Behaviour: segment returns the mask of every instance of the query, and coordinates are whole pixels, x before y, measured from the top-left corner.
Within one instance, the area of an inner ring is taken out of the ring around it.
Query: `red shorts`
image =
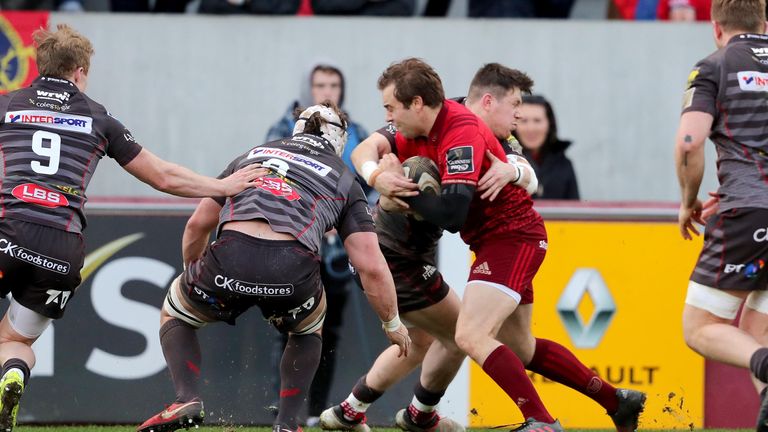
[[[519,300],[519,304],[533,304],[533,288],[532,281],[544,259],[547,248],[547,240],[546,233],[543,229],[523,235],[510,234],[491,240],[487,240],[472,250],[476,253],[476,258],[470,270],[469,281],[487,282],[505,291],[513,297]]]

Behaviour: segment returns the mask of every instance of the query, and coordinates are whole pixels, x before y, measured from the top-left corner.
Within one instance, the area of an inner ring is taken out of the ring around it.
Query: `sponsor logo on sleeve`
[[[473,148],[470,146],[463,146],[459,147],[455,147],[449,150],[446,156],[447,170],[447,174],[462,174],[471,173],[475,171],[473,160]]]
[[[768,73],[764,73],[755,71],[742,71],[737,73],[740,90],[756,92],[768,92]]]
[[[696,88],[692,87],[687,89],[684,93],[683,98],[683,102],[682,106],[684,110],[685,109],[689,108],[692,104],[695,93]]]
[[[14,187],[11,194],[18,199],[25,202],[51,208],[70,205],[65,195],[61,193],[53,191],[32,183],[26,183]]]
[[[304,168],[322,177],[324,177],[332,171],[332,168],[312,158],[285,150],[275,148],[263,147],[254,148],[248,155],[246,159],[265,158],[279,159]]]
[[[0,237],[0,252],[19,260],[44,269],[58,273],[64,274],[68,274],[71,266],[68,262],[49,257],[38,252],[30,250],[12,242],[5,238]]]
[[[691,88],[691,86],[696,77],[698,76],[699,72],[699,68],[695,68],[697,69],[692,70],[689,75],[687,79],[686,89],[687,88]]]
[[[19,111],[11,111],[6,113],[5,122],[8,124],[20,124],[42,126],[57,129],[90,134],[92,130],[92,123],[93,121],[91,117],[40,110],[23,110]]]

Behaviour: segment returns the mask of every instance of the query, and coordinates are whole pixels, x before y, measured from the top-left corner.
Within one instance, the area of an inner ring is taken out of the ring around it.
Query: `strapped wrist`
[[[371,173],[367,182],[370,187],[375,188],[375,182],[378,176],[383,172],[381,169],[377,168]]]
[[[386,332],[391,332],[395,331],[400,327],[402,323],[399,317],[399,314],[396,314],[394,318],[389,321],[382,321],[382,329]]]

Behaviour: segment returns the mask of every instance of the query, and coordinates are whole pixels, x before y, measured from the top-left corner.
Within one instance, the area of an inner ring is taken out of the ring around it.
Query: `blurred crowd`
[[[461,2],[461,13],[471,18],[525,18],[564,19],[572,17],[574,6],[580,2],[588,5],[593,12],[589,16],[600,18],[638,20],[708,21],[711,0],[0,0],[0,7],[4,10],[55,10],[65,12],[102,11],[127,12],[188,13],[225,14],[293,15],[305,16],[324,15],[395,16],[403,17],[416,16],[439,17],[448,16],[452,7]]]

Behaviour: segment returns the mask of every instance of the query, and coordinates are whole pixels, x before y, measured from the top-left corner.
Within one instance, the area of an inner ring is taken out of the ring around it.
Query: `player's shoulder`
[[[466,107],[463,105],[451,100],[445,100],[446,110],[446,115],[445,122],[447,130],[456,129],[466,129],[472,132],[476,132],[478,128],[482,123],[479,118]]]

